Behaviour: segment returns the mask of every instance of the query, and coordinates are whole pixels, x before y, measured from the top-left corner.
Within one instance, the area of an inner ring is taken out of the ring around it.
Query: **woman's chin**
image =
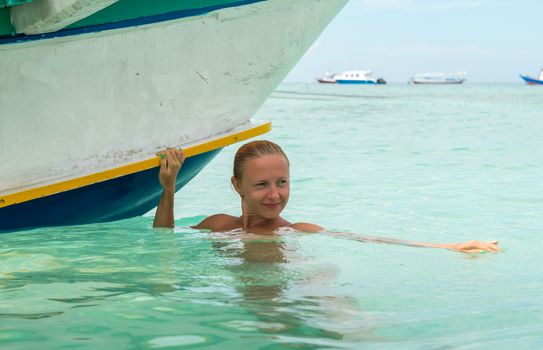
[[[277,210],[271,211],[267,210],[267,211],[261,213],[260,216],[265,219],[270,220],[276,219],[280,217],[280,214],[282,210]]]

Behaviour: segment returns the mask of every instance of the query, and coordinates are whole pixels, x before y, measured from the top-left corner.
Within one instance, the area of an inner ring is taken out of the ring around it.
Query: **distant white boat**
[[[454,72],[452,73],[432,73],[418,74],[411,78],[410,77],[409,83],[416,84],[459,84],[463,83],[466,79],[465,77],[466,73],[462,72]]]
[[[378,78],[373,76],[372,72],[368,70],[362,70],[358,71],[347,71],[340,73],[324,73],[323,77],[316,79],[320,83],[326,83],[349,84],[384,84],[387,82],[382,78]]]

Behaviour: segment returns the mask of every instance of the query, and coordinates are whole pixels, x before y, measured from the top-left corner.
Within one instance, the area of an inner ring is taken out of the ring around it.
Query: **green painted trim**
[[[34,1],[32,0],[0,0],[0,7],[4,7],[13,6],[30,2]]]
[[[11,35],[15,33],[15,31],[12,25],[11,26],[11,21],[9,8],[0,8],[0,36]]]
[[[92,15],[70,25],[65,29],[72,29],[103,24],[156,15],[177,11],[225,5],[238,2],[240,0],[119,0],[119,1],[99,11]],[[0,8],[0,37],[14,34],[15,30],[11,24],[9,8]]]
[[[102,10],[67,27],[68,28],[77,28],[108,23],[124,20],[161,14],[175,11],[201,8],[226,4],[237,2],[238,0],[148,0],[121,0],[107,7]]]

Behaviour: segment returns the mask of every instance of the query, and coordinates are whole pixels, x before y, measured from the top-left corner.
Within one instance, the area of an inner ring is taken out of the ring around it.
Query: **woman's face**
[[[277,218],[285,207],[288,201],[290,192],[290,185],[289,168],[287,160],[283,155],[266,155],[256,158],[252,158],[247,161],[243,170],[241,183],[239,183],[239,192],[243,197],[249,213],[267,219],[272,219]]]

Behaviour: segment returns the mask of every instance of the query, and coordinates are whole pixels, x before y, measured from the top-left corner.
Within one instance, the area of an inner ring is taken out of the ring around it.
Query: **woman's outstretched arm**
[[[442,248],[465,253],[478,253],[483,251],[494,252],[499,252],[502,250],[498,245],[499,241],[490,241],[470,240],[465,242],[455,243],[432,243],[420,242],[384,237],[363,235],[359,234],[344,232],[336,232],[320,231],[320,233],[336,237],[366,242],[384,243],[416,247]]]
[[[420,242],[384,237],[364,235],[346,232],[338,232],[328,231],[324,228],[314,224],[301,222],[293,224],[290,227],[300,231],[306,232],[319,233],[335,237],[366,242],[383,243],[401,245],[415,247],[421,247],[440,248],[467,253],[476,253],[484,251],[495,252],[499,252],[502,250],[498,245],[499,241],[485,241],[473,240],[457,243],[430,243]]]
[[[174,199],[177,175],[185,159],[183,152],[178,149],[171,148],[159,153],[160,159],[160,163],[159,180],[163,190],[154,218],[153,227],[165,227],[174,228]]]

